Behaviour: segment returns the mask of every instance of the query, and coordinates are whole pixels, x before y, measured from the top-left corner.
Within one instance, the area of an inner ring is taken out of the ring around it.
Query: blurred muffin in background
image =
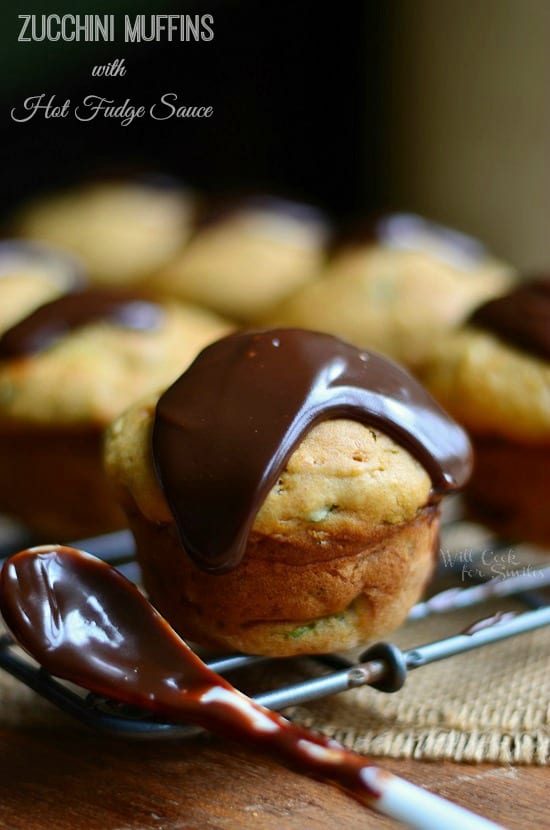
[[[83,284],[83,270],[78,261],[71,256],[48,246],[15,240],[0,241],[0,334],[39,306],[58,296],[76,289]]]
[[[422,378],[432,393],[449,412],[470,431],[475,453],[474,472],[466,493],[471,509],[488,524],[508,538],[524,539],[550,546],[550,352],[550,276],[521,283],[506,295],[487,302],[476,309],[465,324],[441,339],[421,373]]]
[[[168,179],[152,177],[141,179],[113,182],[99,182],[43,197],[29,204],[15,220],[16,233],[25,238],[47,242],[61,247],[80,257],[88,269],[91,282],[114,285],[128,285],[138,282],[170,261],[189,237],[194,206],[191,194]]]
[[[430,352],[434,338],[464,318],[472,308],[485,299],[505,291],[514,277],[511,267],[492,258],[481,243],[469,237],[411,214],[389,214],[369,223],[335,249],[320,279],[303,287],[281,304],[264,322],[270,325],[300,326],[339,335],[357,346],[375,349],[395,359],[414,370]]]
[[[156,302],[126,291],[107,289],[93,289],[67,295],[44,305],[0,336],[0,453],[4,475],[0,476],[0,510],[26,523],[30,528],[53,539],[64,540],[112,530],[125,525],[122,513],[113,501],[102,466],[102,434],[105,427],[131,403],[174,380],[204,346],[229,330],[228,323],[209,312],[173,301]]]
[[[267,196],[255,196],[223,203],[220,208],[210,208],[200,222],[195,234],[179,256],[150,281],[151,288],[198,303],[242,322],[251,322],[267,314],[272,307],[298,288],[315,278],[323,262],[328,230],[326,218],[319,210],[308,205]]]

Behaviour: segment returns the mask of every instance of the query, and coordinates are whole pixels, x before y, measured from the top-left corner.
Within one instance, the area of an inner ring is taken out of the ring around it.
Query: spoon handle
[[[379,812],[419,830],[471,830],[503,830],[502,826],[461,807],[378,767],[364,767],[364,777],[376,783],[380,789],[379,799],[371,806]]]
[[[279,714],[266,709],[235,689],[217,686],[206,690],[200,698],[200,707],[206,715],[209,729],[223,735],[241,740],[245,734],[249,744],[272,753],[296,768],[315,778],[331,781],[369,807],[420,830],[439,830],[444,827],[448,830],[498,830],[499,826],[382,769],[366,762],[364,758],[346,749],[336,741],[293,724]]]

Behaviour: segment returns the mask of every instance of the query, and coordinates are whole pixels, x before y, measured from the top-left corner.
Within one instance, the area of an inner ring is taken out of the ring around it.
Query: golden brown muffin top
[[[529,443],[550,443],[550,363],[503,341],[496,335],[471,326],[467,326],[441,338],[421,372],[423,380],[432,393],[453,416],[476,434],[501,436]]]
[[[256,516],[252,531],[268,536],[279,535],[290,538],[299,528],[307,527],[322,531],[339,533],[357,523],[398,524],[413,518],[428,501],[432,484],[427,472],[407,451],[379,431],[345,419],[321,422],[306,435],[290,458],[276,485],[272,488]],[[106,443],[106,466],[123,502],[128,506],[135,504],[143,515],[151,522],[172,523],[173,518],[154,472],[151,448],[151,437],[158,395],[153,395],[131,407],[108,428]]]
[[[200,227],[179,256],[151,280],[151,287],[206,306],[235,319],[251,322],[265,315],[276,303],[316,276],[324,258],[324,244],[327,232],[326,226],[315,212],[296,212],[284,207],[285,203],[267,201],[243,205]]]
[[[427,250],[395,249],[375,243],[345,247],[330,261],[318,280],[304,286],[267,317],[269,324],[298,326],[325,331],[345,338],[357,346],[378,350],[409,366],[416,367],[430,352],[433,339],[466,316],[470,310],[486,298],[505,291],[510,283],[512,272],[508,266],[487,258],[465,268],[441,259]]]
[[[193,208],[189,195],[178,188],[129,181],[125,182],[102,182],[43,197],[28,205],[16,221],[17,231],[25,238],[43,241],[64,248],[80,257],[87,267],[91,280],[108,284],[128,284],[140,280],[169,261],[186,241],[190,232],[191,215]]]

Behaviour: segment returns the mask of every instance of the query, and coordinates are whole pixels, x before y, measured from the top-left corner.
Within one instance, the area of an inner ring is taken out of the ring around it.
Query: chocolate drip
[[[467,435],[444,413],[423,388],[402,368],[375,354],[362,351],[329,335],[290,329],[234,334],[209,346],[159,400],[152,437],[155,471],[173,514],[184,549],[203,570],[220,572],[235,567],[241,560],[255,516],[300,440],[318,421],[347,417],[380,429],[412,453],[430,474],[436,494],[462,487],[468,477],[472,460]]]
[[[222,735],[242,740],[278,754],[313,776],[334,781],[368,803],[373,803],[384,789],[384,775],[359,756],[347,751],[337,742],[293,725],[279,715],[256,704],[207,667],[178,636],[131,582],[101,560],[69,547],[46,546],[17,553],[4,565],[0,579],[0,608],[7,624],[18,642],[51,674],[71,681],[98,694],[163,715],[173,720],[194,723]]]
[[[153,302],[142,297],[118,290],[98,289],[90,289],[65,295],[43,305],[4,333],[0,338],[0,359],[8,359],[39,352],[53,345],[67,334],[87,324],[102,320],[130,329],[139,330],[154,330],[160,326],[164,317],[162,308]]]
[[[494,614],[480,619],[471,624],[460,633],[467,636],[471,636],[477,632],[496,625],[507,622],[517,616],[515,612],[510,612],[498,611]]]
[[[474,311],[469,320],[470,323],[497,335],[501,339],[530,353],[547,360],[550,360],[550,277],[543,277],[523,283],[506,295],[486,302]]]

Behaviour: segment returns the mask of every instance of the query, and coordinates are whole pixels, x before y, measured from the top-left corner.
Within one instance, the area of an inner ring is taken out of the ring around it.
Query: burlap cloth
[[[550,758],[550,627],[539,630],[411,671],[403,689],[393,694],[386,694],[367,687],[350,691],[320,701],[286,710],[293,720],[335,737],[348,747],[367,755],[469,762],[487,761],[516,764],[547,764]],[[407,623],[391,639],[402,648],[413,647],[460,632],[474,621],[499,609],[526,611],[526,605],[516,600],[498,600],[468,609]],[[0,671],[0,726],[29,727],[56,723],[67,717],[8,675]],[[242,672],[232,679],[243,689],[273,688],[276,684],[296,680],[321,671],[315,662],[307,658],[291,663],[272,663],[250,675]],[[528,551],[523,558],[514,552],[511,564],[516,568],[528,562],[529,570],[549,563],[549,558]],[[487,568],[503,568],[496,554],[485,558]],[[460,584],[461,562],[455,559],[453,579]]]
[[[335,737],[348,747],[367,755],[437,760],[442,759],[466,762],[490,761],[503,763],[546,764],[550,758],[550,666],[550,629],[547,628],[411,671],[402,690],[391,695],[366,688],[354,690],[311,704],[295,708],[291,714],[294,720]],[[471,610],[408,624],[391,639],[401,647],[412,647],[459,632],[479,616]],[[518,604],[495,602],[485,607],[482,615],[504,607],[520,610]]]

